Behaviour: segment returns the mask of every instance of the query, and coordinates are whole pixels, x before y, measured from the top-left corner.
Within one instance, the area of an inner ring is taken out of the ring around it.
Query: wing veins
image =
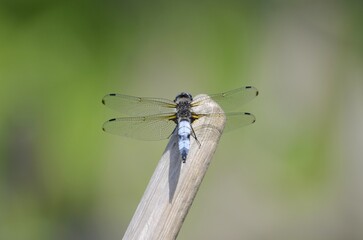
[[[172,101],[167,99],[159,98],[145,98],[119,94],[107,94],[102,100],[103,104],[112,109],[122,113],[123,115],[130,116],[145,116],[159,114],[170,113],[174,113],[176,104]]]

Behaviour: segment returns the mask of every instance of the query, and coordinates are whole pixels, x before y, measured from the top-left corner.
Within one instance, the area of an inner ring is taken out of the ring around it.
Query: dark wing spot
[[[255,123],[256,121],[256,119],[254,119],[252,123]]]
[[[115,118],[111,119],[110,118],[109,122],[115,121],[117,119]]]
[[[106,131],[104,127],[101,129],[104,131]]]
[[[116,94],[112,93],[113,94],[109,94],[109,96],[116,96]]]
[[[252,89],[254,87],[250,86],[246,86],[245,89]],[[260,91],[256,91],[256,96],[258,96],[259,92]]]
[[[251,115],[251,113],[246,112],[243,114],[247,115]]]
[[[105,100],[103,99],[102,99],[102,104],[106,105],[105,104]]]

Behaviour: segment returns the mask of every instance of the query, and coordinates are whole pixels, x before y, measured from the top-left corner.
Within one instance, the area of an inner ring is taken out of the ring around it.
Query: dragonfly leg
[[[200,149],[201,145],[201,144],[197,138],[197,137],[194,130],[192,126],[191,125],[192,133],[193,134],[191,134],[194,139],[195,139],[199,146]]]
[[[168,139],[176,132],[177,129],[177,125],[169,136]]]

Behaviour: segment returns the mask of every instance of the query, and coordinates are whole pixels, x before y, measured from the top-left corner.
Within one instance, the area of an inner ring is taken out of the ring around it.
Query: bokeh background
[[[171,98],[183,90],[193,94],[221,92],[251,84],[260,90],[260,95],[245,106],[244,110],[254,113],[258,119],[255,124],[224,135],[191,209],[177,239],[363,239],[363,29],[362,1],[142,1],[102,1],[0,0],[0,239],[121,239],[167,142],[143,142],[106,134],[100,129],[103,122],[118,115],[100,104],[106,93],[117,92],[132,95]]]

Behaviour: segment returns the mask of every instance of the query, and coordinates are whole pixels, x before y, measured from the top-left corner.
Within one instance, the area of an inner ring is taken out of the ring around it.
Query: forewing
[[[102,103],[108,107],[122,113],[123,115],[128,116],[146,116],[158,114],[174,113],[176,104],[172,101],[167,99],[155,98],[144,98],[125,95],[119,94],[108,94],[102,99]]]
[[[207,96],[203,96],[195,99],[192,103],[192,106],[196,106],[201,105],[206,101],[210,100],[211,99],[216,102],[220,105],[224,112],[227,112],[238,109],[244,104],[248,102],[254,98],[258,95],[258,90],[255,88],[251,86],[247,86],[241,88],[235,89],[227,92],[216,94],[212,94]]]
[[[123,136],[141,140],[158,140],[167,139],[172,133],[175,128],[176,124],[173,120],[174,116],[169,114],[160,114],[158,115],[149,116],[143,117],[127,117],[117,118],[106,121],[103,125],[103,130],[110,133]]]

